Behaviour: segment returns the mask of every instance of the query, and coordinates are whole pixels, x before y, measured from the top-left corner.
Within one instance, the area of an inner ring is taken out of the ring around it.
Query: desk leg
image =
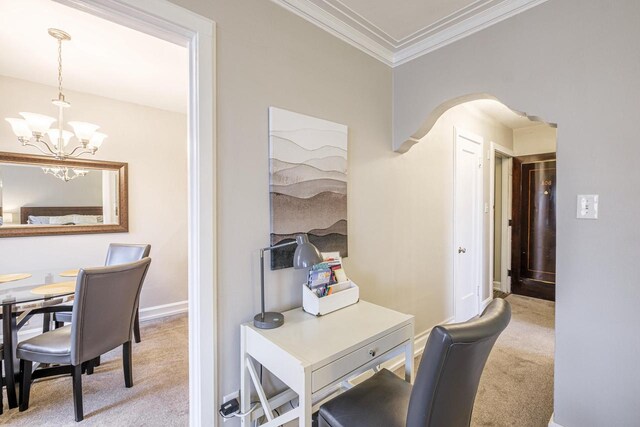
[[[3,321],[3,334],[5,378],[7,397],[9,408],[16,408],[18,405],[16,392],[15,373],[15,368],[17,365],[15,355],[15,347],[17,344],[17,339],[16,322],[12,312],[12,304],[3,305],[2,311]]]
[[[311,380],[311,371],[308,367],[304,372],[304,382],[301,393],[299,395],[299,426],[302,427],[311,427],[312,423],[312,403]]]
[[[251,408],[250,396],[250,378],[247,366],[246,339],[245,328],[241,326],[241,366],[240,389],[240,413],[246,413]],[[251,426],[251,415],[241,418],[241,426]]]
[[[409,382],[409,383],[413,384],[414,378],[413,371],[414,373],[414,351],[413,340],[410,340],[405,347],[405,381]]]

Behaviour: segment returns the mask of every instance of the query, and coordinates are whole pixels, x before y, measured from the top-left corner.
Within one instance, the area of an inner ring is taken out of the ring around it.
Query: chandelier
[[[68,182],[79,177],[83,177],[89,173],[89,170],[85,169],[73,168],[52,166],[50,167],[42,167],[42,169],[45,174],[49,174],[65,182]]]
[[[97,132],[98,125],[85,122],[72,121],[67,124],[72,127],[74,132],[64,129],[63,110],[71,105],[66,101],[62,89],[62,42],[71,40],[70,35],[60,29],[50,28],[48,34],[57,40],[58,48],[58,97],[51,102],[58,108],[57,127],[51,128],[57,119],[45,115],[27,112],[20,112],[21,118],[6,118],[12,127],[13,131],[22,145],[34,147],[44,154],[62,160],[87,154],[94,154],[102,144],[107,135]],[[66,147],[74,135],[79,143],[73,150],[67,151]],[[48,137],[49,142],[44,137]]]

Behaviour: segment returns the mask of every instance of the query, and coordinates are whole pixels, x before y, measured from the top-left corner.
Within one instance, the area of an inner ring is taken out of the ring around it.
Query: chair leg
[[[82,389],[82,368],[81,364],[76,366],[72,366],[73,395],[75,416],[75,421],[78,422],[83,420],[83,412]]]
[[[101,363],[101,356],[98,356],[98,357],[94,359],[95,364],[94,365],[95,367],[99,367]]]
[[[131,341],[123,343],[123,366],[125,382],[125,387],[129,388],[133,386],[132,363],[132,345]]]
[[[43,316],[43,333],[50,331],[51,321],[51,313],[44,313]]]
[[[19,400],[19,411],[21,412],[27,410],[29,406],[29,401],[31,384],[32,370],[32,361],[21,359],[20,362],[20,370],[21,376]]]
[[[87,375],[91,375],[94,373],[94,369],[95,363],[94,365],[94,360],[89,360],[91,361],[86,362],[86,373]]]
[[[134,321],[134,327],[133,329],[135,341],[136,343],[140,343],[141,341],[140,329],[139,320],[139,313],[140,312],[136,311],[136,315]]]

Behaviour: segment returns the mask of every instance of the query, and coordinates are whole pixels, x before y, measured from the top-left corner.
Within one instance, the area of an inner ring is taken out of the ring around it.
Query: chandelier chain
[[[59,94],[62,94],[62,40],[59,39],[58,42],[58,86]]]

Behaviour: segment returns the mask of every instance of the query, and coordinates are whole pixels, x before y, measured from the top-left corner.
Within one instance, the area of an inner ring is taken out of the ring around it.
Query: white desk
[[[413,350],[414,320],[412,316],[366,302],[361,302],[321,317],[312,316],[299,308],[284,313],[285,323],[281,328],[266,330],[255,328],[252,323],[241,324],[241,412],[246,413],[251,407],[251,383],[253,383],[262,408],[241,419],[242,425],[247,426],[264,412],[267,417],[266,427],[274,427],[299,418],[299,426],[310,427],[312,414],[328,398],[340,391],[340,385],[349,388],[348,379],[375,367],[396,356],[405,354],[405,379],[411,383],[413,374]],[[254,362],[259,363],[291,389],[268,399],[260,383],[258,371]],[[295,398],[299,398],[299,406],[277,417],[272,409],[285,404]]]

